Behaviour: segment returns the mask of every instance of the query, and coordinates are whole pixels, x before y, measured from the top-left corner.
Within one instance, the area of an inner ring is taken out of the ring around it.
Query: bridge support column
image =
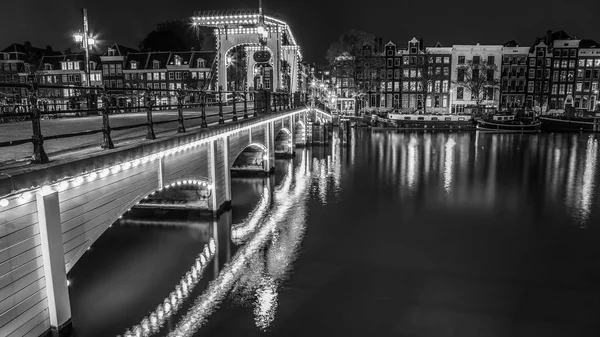
[[[72,329],[70,301],[69,296],[63,246],[59,199],[57,191],[45,195],[40,192],[36,194],[38,219],[42,250],[49,316],[52,336],[65,336],[69,334]]]
[[[229,147],[230,143],[229,136],[225,136],[223,139],[223,157],[224,189],[225,203],[231,203],[232,198],[231,193],[231,175],[229,163]]]
[[[275,130],[273,121],[270,121],[267,125],[266,139],[265,143],[267,144],[267,156],[266,165],[265,169],[267,173],[273,173],[275,170],[275,144],[274,140],[276,135],[274,134],[274,130]]]
[[[164,168],[164,157],[159,157],[157,162],[158,164],[158,189],[162,189],[165,184],[164,179],[164,173],[165,175]]]
[[[216,156],[217,148],[217,144],[215,140],[214,140],[209,143],[209,170],[212,187],[210,198],[211,204],[210,208],[214,215],[216,216],[218,212],[219,206],[217,198],[217,178],[216,180],[217,174],[217,154]]]

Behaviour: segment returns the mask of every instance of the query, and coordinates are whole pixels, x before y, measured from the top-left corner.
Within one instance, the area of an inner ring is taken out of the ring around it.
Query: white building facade
[[[478,45],[454,45],[452,51],[452,66],[451,64],[452,74],[451,78],[452,84],[451,97],[452,113],[461,113],[476,107],[476,101],[469,90],[458,82],[459,78],[459,69],[464,68],[471,60],[473,63],[484,62],[488,64],[493,64],[497,67],[494,72],[494,80],[501,81],[502,45]],[[487,108],[499,108],[500,88],[496,87],[491,91],[489,96],[485,91],[481,105]]]

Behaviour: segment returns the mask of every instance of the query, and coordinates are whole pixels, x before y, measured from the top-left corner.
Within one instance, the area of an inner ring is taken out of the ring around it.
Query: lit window
[[[133,70],[137,69],[138,64],[136,63],[138,62],[132,61],[131,60],[130,66],[131,64],[131,69],[135,69]]]

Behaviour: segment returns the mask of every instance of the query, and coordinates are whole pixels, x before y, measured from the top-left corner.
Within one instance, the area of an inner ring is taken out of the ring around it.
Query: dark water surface
[[[335,140],[328,147],[298,150],[294,160],[276,160],[276,174],[270,178],[232,179],[233,209],[216,221],[199,220],[191,214],[167,217],[164,226],[146,225],[117,224],[107,231],[69,273],[74,325],[78,336],[117,336],[139,325],[139,336],[433,336],[480,337],[497,336],[600,336],[600,196],[597,190],[600,177],[598,137],[578,134],[500,135],[473,133],[403,133],[356,130],[353,144],[347,148]],[[181,291],[176,309],[153,331],[152,315],[144,326],[143,320],[167,299],[193,265],[207,256],[199,281],[189,282],[191,290]]]

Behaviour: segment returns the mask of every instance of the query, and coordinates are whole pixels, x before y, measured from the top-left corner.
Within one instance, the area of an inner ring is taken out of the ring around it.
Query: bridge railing
[[[146,127],[145,139],[156,139],[154,127],[158,125],[177,122],[177,133],[186,133],[186,121],[199,120],[201,129],[208,127],[208,119],[217,119],[216,123],[221,124],[273,112],[277,112],[304,106],[307,102],[307,95],[300,93],[257,91],[237,91],[190,89],[176,89],[93,87],[30,83],[0,83],[0,93],[12,92],[27,97],[20,103],[6,104],[5,94],[0,96],[0,128],[5,123],[21,124],[31,122],[32,137],[9,139],[0,132],[0,150],[29,143],[33,144],[31,163],[47,163],[49,159],[44,148],[44,140],[64,139],[102,133],[102,140],[97,143],[104,149],[114,148],[111,132],[115,130],[125,130]],[[97,121],[84,121],[92,128],[73,132],[62,132],[56,130],[50,135],[44,136],[42,130],[42,121],[55,118],[79,118],[93,115],[103,117]],[[118,114],[130,114],[138,117],[135,123],[111,127],[111,118]],[[166,118],[155,121],[153,117],[159,110],[165,110]],[[195,112],[185,115],[184,110]]]

